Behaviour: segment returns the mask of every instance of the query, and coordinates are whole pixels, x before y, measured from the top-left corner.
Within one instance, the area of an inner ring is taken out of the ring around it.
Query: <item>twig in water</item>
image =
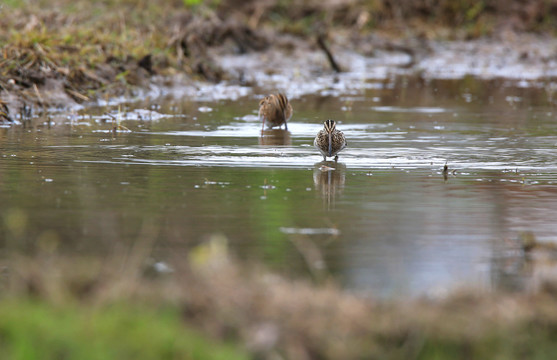
[[[324,36],[323,34],[319,34],[318,36],[317,34],[317,43],[320,48],[324,51],[330,64],[334,71],[338,73],[342,72],[341,68],[340,67],[334,58],[333,54],[331,52],[327,46],[325,42]]]

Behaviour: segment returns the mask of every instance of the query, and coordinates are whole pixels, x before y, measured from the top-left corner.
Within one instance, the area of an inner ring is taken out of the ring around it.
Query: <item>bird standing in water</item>
[[[7,105],[7,103],[3,102],[0,98],[0,119],[3,123],[4,121],[13,122],[13,120],[10,116],[9,113],[9,109]]]
[[[324,123],[324,128],[319,131],[315,138],[314,142],[314,146],[320,151],[323,156],[324,161],[326,161],[326,157],[335,157],[335,161],[339,160],[337,154],[347,146],[347,143],[344,134],[340,131],[336,129],[336,124],[334,120],[327,119]]]
[[[268,95],[259,102],[259,116],[262,121],[262,130],[263,130],[266,122],[269,129],[278,126],[285,125],[285,130],[287,130],[287,122],[292,116],[293,110],[286,96],[281,93]]]

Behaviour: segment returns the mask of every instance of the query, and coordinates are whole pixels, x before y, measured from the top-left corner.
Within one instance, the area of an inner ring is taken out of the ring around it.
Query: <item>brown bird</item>
[[[0,99],[0,120],[4,121],[13,122],[13,120],[10,116],[9,113],[9,109],[6,103]]]
[[[259,116],[262,121],[262,130],[263,130],[266,122],[269,128],[271,128],[285,124],[285,130],[287,130],[287,122],[292,116],[293,111],[287,97],[281,93],[275,94],[271,94],[262,99],[259,104]]]
[[[315,138],[314,142],[314,146],[320,151],[323,156],[324,161],[326,161],[326,157],[335,157],[335,161],[339,160],[337,154],[347,146],[347,143],[344,134],[340,131],[336,129],[336,124],[334,120],[327,119],[324,123],[324,128],[319,131]]]

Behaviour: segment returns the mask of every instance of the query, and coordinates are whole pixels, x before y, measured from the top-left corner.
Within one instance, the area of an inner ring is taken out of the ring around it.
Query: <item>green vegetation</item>
[[[1,359],[23,360],[74,359],[190,359],[238,360],[247,358],[246,354],[236,347],[216,343],[207,339],[181,322],[178,310],[170,308],[155,310],[145,305],[123,304],[89,307],[68,302],[61,305],[56,305],[43,301],[24,299],[5,299],[0,302],[0,333]]]

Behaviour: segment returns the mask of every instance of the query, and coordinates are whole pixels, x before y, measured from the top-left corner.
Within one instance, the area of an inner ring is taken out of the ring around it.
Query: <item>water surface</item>
[[[377,296],[421,295],[465,285],[493,289],[528,290],[540,265],[532,263],[521,251],[519,238],[531,231],[539,242],[556,241],[557,179],[557,127],[554,120],[555,104],[544,82],[525,87],[519,83],[473,79],[424,81],[409,77],[372,81],[361,90],[307,95],[292,100],[295,112],[287,131],[277,130],[262,134],[256,105],[263,92],[245,96],[233,101],[179,101],[171,98],[94,108],[57,118],[55,126],[42,116],[25,125],[1,129],[0,187],[2,249],[5,255],[14,250],[26,252],[53,251],[101,256],[140,241],[146,223],[154,225],[152,260],[163,262],[171,257],[186,256],[188,250],[217,233],[227,236],[231,252],[240,259],[261,261],[287,276],[314,278],[317,282],[332,276],[348,289]],[[338,163],[325,162],[311,143],[326,118],[336,119],[349,145],[340,155]],[[119,119],[129,131],[112,132],[114,121],[106,112]],[[442,173],[446,163],[450,171]]]

